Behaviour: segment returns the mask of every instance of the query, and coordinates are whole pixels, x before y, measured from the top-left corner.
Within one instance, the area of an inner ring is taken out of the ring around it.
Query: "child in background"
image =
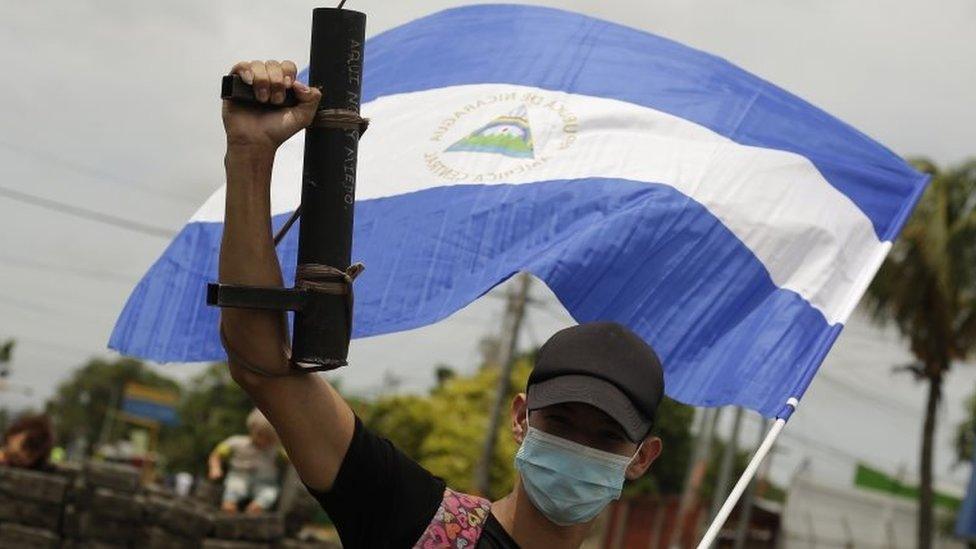
[[[255,409],[247,416],[246,425],[250,435],[233,435],[216,446],[209,458],[209,477],[214,481],[224,476],[223,464],[226,460],[229,465],[225,480],[221,507],[224,512],[237,513],[240,503],[247,498],[251,498],[245,512],[252,514],[264,512],[271,509],[278,497],[279,492],[277,460],[280,454],[278,438],[272,426],[259,410]]]

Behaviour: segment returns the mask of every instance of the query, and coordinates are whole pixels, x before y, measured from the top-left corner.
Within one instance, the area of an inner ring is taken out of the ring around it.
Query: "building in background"
[[[840,547],[907,549],[916,546],[917,502],[910,493],[911,487],[867,467],[860,469],[853,487],[828,486],[813,479],[807,470],[800,472],[790,485],[782,516],[781,547],[785,549]],[[937,535],[932,546],[939,549],[962,548],[966,545],[951,536],[954,512],[949,504],[936,504]],[[955,496],[946,495],[937,499],[945,503]]]

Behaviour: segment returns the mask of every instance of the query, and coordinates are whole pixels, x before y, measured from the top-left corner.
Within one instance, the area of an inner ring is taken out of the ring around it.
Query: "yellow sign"
[[[164,405],[174,405],[179,401],[179,396],[176,392],[151,387],[144,385],[130,382],[126,384],[124,391],[124,397],[127,399],[133,399],[151,402]]]

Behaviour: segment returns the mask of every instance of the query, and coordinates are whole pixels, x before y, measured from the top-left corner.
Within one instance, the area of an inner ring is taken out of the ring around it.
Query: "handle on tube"
[[[280,104],[264,103],[259,102],[255,96],[253,87],[245,82],[240,76],[236,74],[223,76],[221,84],[221,99],[234,101],[240,103],[269,108],[282,108],[295,106],[298,102],[293,89],[286,90],[284,101]]]

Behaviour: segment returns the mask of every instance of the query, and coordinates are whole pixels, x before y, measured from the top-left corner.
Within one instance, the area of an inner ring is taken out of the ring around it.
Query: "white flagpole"
[[[717,514],[696,549],[709,549],[715,541],[722,527],[738,501],[757,472],[759,467],[772,448],[775,442],[786,423],[789,414],[784,414],[785,418],[777,418],[758,449]],[[795,409],[798,403],[798,399],[790,398],[787,403],[791,410]]]

